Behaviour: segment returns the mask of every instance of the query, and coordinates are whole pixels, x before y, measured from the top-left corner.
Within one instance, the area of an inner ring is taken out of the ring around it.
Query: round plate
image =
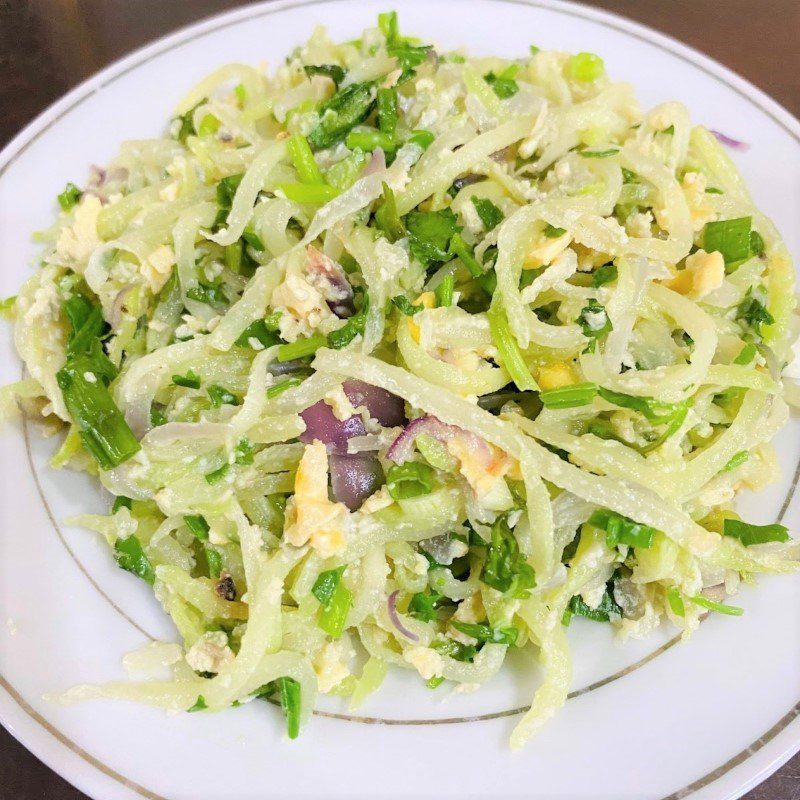
[[[486,688],[473,695],[425,689],[412,673],[395,674],[356,715],[338,701],[324,697],[316,717],[298,742],[284,740],[280,713],[260,703],[219,715],[168,715],[131,704],[100,702],[64,709],[43,697],[78,683],[122,678],[121,656],[150,639],[174,635],[146,586],[116,568],[103,542],[62,522],[72,514],[105,505],[97,489],[87,477],[46,467],[55,445],[19,424],[0,435],[0,720],[36,755],[94,799],[205,800],[222,796],[255,797],[463,797],[666,800],[734,798],[763,778],[800,747],[800,581],[797,577],[765,578],[757,591],[742,591],[743,618],[712,617],[685,646],[666,627],[649,641],[615,645],[608,629],[579,619],[569,628],[575,661],[574,691],[564,710],[522,752],[511,755],[506,738],[540,677],[530,661],[519,657]],[[81,184],[90,164],[110,160],[122,140],[158,135],[182,94],[213,68],[228,61],[277,63],[319,23],[327,24],[334,38],[349,38],[373,22],[386,3],[367,0],[293,0],[252,6],[195,25],[132,54],[77,88],[27,127],[0,156],[0,294],[14,294],[36,254],[29,233],[52,222],[55,196],[69,179]],[[446,48],[465,45],[475,54],[524,55],[529,46],[601,53],[613,78],[632,80],[645,107],[675,97],[688,105],[695,120],[753,144],[749,151],[735,156],[759,207],[776,220],[793,252],[799,252],[800,123],[755,88],[707,58],[642,26],[581,6],[544,0],[405,0],[400,27]],[[784,478],[757,498],[745,498],[741,509],[752,520],[797,522],[800,511],[794,497],[800,451],[800,427],[793,421],[776,442]],[[16,380],[20,369],[5,327],[0,379]]]

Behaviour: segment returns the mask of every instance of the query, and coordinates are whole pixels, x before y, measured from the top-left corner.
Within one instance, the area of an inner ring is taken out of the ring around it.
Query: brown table
[[[212,13],[245,4],[244,0],[0,0],[0,147],[39,112],[73,86],[108,63],[159,36]],[[648,24],[699,49],[748,78],[796,115],[800,117],[800,0],[595,0],[586,4],[600,6]],[[0,727],[0,798],[12,800],[80,800],[85,797],[49,770]],[[800,800],[800,754],[766,782],[748,794],[745,800]],[[386,1],[387,8],[403,4]]]

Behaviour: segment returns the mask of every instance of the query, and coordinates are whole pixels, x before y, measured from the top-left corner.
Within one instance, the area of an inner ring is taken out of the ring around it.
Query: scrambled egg
[[[355,653],[348,639],[344,638],[326,644],[319,653],[315,655],[312,664],[317,677],[318,690],[324,694],[331,691],[350,675],[349,663]]]
[[[225,666],[232,662],[235,655],[228,645],[228,637],[224,631],[211,631],[203,634],[192,646],[186,654],[186,661],[191,668],[198,672],[217,673]]]
[[[286,341],[292,342],[303,336],[311,336],[317,331],[326,334],[340,326],[341,322],[331,310],[319,290],[313,286],[305,277],[295,274],[287,274],[283,282],[274,289],[271,298],[271,305],[278,311],[282,312],[279,323],[281,337]]]
[[[62,229],[56,244],[56,254],[72,261],[82,263],[87,261],[92,252],[101,244],[97,231],[97,218],[102,206],[99,198],[91,194],[86,194],[76,207],[74,213],[74,221],[72,225]]]
[[[326,446],[318,440],[306,446],[298,467],[295,479],[295,495],[287,502],[285,539],[298,548],[308,543],[323,558],[327,558],[342,552],[346,545],[346,530],[349,520],[349,512],[343,504],[330,501],[328,497],[328,460]]]
[[[707,222],[714,221],[717,216],[706,192],[707,182],[705,175],[695,172],[687,172],[683,178],[682,190],[688,206],[694,230],[699,232]]]
[[[574,371],[570,365],[564,362],[553,362],[538,369],[536,376],[540,389],[544,391],[564,387],[576,383],[576,377]]]
[[[548,266],[567,248],[572,240],[572,235],[567,232],[555,238],[548,238],[542,233],[533,247],[527,254],[523,263],[523,268],[529,269],[544,266]]]
[[[509,472],[512,460],[500,450],[474,437],[454,436],[446,444],[449,453],[459,460],[459,470],[472,489],[480,505],[488,510],[503,511],[513,507],[513,498],[503,476]]]
[[[429,680],[432,678],[441,676],[444,665],[441,655],[431,648],[422,646],[412,646],[403,653],[403,658],[416,669],[424,680]]]
[[[725,266],[722,254],[716,251],[709,253],[701,249],[687,257],[685,261],[685,269],[677,274],[667,285],[676,292],[693,297],[695,299],[701,299],[722,286],[725,275]]]
[[[151,252],[142,264],[140,270],[153,294],[157,294],[167,282],[172,272],[173,267],[176,263],[173,249],[168,245],[162,245]]]

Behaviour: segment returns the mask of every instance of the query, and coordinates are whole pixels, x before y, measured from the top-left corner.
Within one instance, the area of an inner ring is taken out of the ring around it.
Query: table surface
[[[80,81],[126,53],[170,31],[208,15],[244,4],[243,0],[0,0],[0,147],[48,105]],[[586,4],[602,7],[645,23],[699,49],[749,79],[796,115],[800,117],[800,50],[797,46],[797,32],[800,28],[800,1],[791,0],[595,0]],[[0,728],[0,796],[12,800],[85,800],[85,796],[53,773]],[[767,781],[747,795],[745,800],[800,800],[800,753]]]

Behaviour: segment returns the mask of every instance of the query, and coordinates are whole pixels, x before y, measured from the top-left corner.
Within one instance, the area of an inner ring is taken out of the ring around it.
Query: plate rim
[[[96,92],[160,54],[194,39],[239,23],[286,10],[340,2],[345,0],[264,0],[251,5],[211,14],[159,37],[123,56],[84,80],[46,108],[16,134],[0,152],[0,180],[12,163],[63,117]],[[91,797],[109,797],[98,793],[115,786],[114,796],[168,800],[108,767],[71,740],[34,709],[0,673],[0,723],[33,754],[60,776]],[[800,120],[765,92],[730,68],[672,36],[613,12],[566,0],[480,0],[486,4],[529,6],[584,19],[631,36],[680,58],[736,91],[743,99],[755,105],[800,144]],[[800,750],[800,704],[799,700],[784,716],[749,746],[710,772],[660,800],[688,800],[717,782],[720,793],[712,795],[714,800],[733,800],[758,784]],[[733,773],[749,764],[751,769],[739,778]]]

